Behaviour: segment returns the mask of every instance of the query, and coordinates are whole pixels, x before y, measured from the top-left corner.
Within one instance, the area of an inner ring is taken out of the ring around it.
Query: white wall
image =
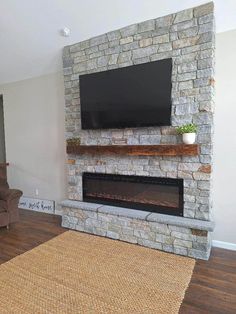
[[[8,172],[8,178],[9,184],[13,187],[19,188],[23,191],[25,196],[36,197],[35,190],[39,189],[39,198],[59,201],[63,199],[65,195],[65,158],[64,121],[64,93],[63,76],[61,72],[49,75],[0,86],[0,92],[3,96],[5,123],[6,153],[7,161],[11,163]]]
[[[216,105],[215,128],[214,170],[214,213],[216,224],[216,228],[213,237],[215,240],[229,242],[236,244],[236,156],[236,30],[217,34],[216,42]]]

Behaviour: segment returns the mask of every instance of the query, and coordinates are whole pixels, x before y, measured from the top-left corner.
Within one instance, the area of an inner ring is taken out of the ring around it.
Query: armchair
[[[15,222],[19,220],[19,215],[18,206],[19,200],[23,193],[20,190],[10,189],[9,188],[7,181],[2,178],[0,178],[0,227],[5,226],[9,227],[9,224]]]

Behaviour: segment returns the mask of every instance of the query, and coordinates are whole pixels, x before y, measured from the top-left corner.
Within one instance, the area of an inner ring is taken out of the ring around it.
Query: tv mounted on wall
[[[81,117],[82,129],[96,129],[119,128],[133,127],[156,126],[161,126],[170,125],[171,121],[171,91],[172,59],[166,59],[158,61],[100,72],[90,74],[80,75]]]

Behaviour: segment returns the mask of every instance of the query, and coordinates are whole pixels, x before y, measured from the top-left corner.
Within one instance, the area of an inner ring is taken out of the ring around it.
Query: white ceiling
[[[62,47],[130,24],[161,16],[199,5],[209,1],[193,0],[183,0],[179,1],[167,0],[0,0],[0,84],[21,80],[46,74],[55,72],[61,70],[61,55]],[[236,0],[215,0],[216,14],[216,22],[217,32],[221,32],[236,28]],[[59,35],[59,30],[66,26],[71,29],[71,36],[66,38]]]

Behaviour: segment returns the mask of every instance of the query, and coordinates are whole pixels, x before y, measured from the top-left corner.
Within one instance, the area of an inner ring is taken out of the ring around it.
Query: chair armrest
[[[6,201],[12,200],[18,198],[19,198],[23,195],[22,191],[14,189],[3,189],[5,190],[0,190],[0,199]]]

